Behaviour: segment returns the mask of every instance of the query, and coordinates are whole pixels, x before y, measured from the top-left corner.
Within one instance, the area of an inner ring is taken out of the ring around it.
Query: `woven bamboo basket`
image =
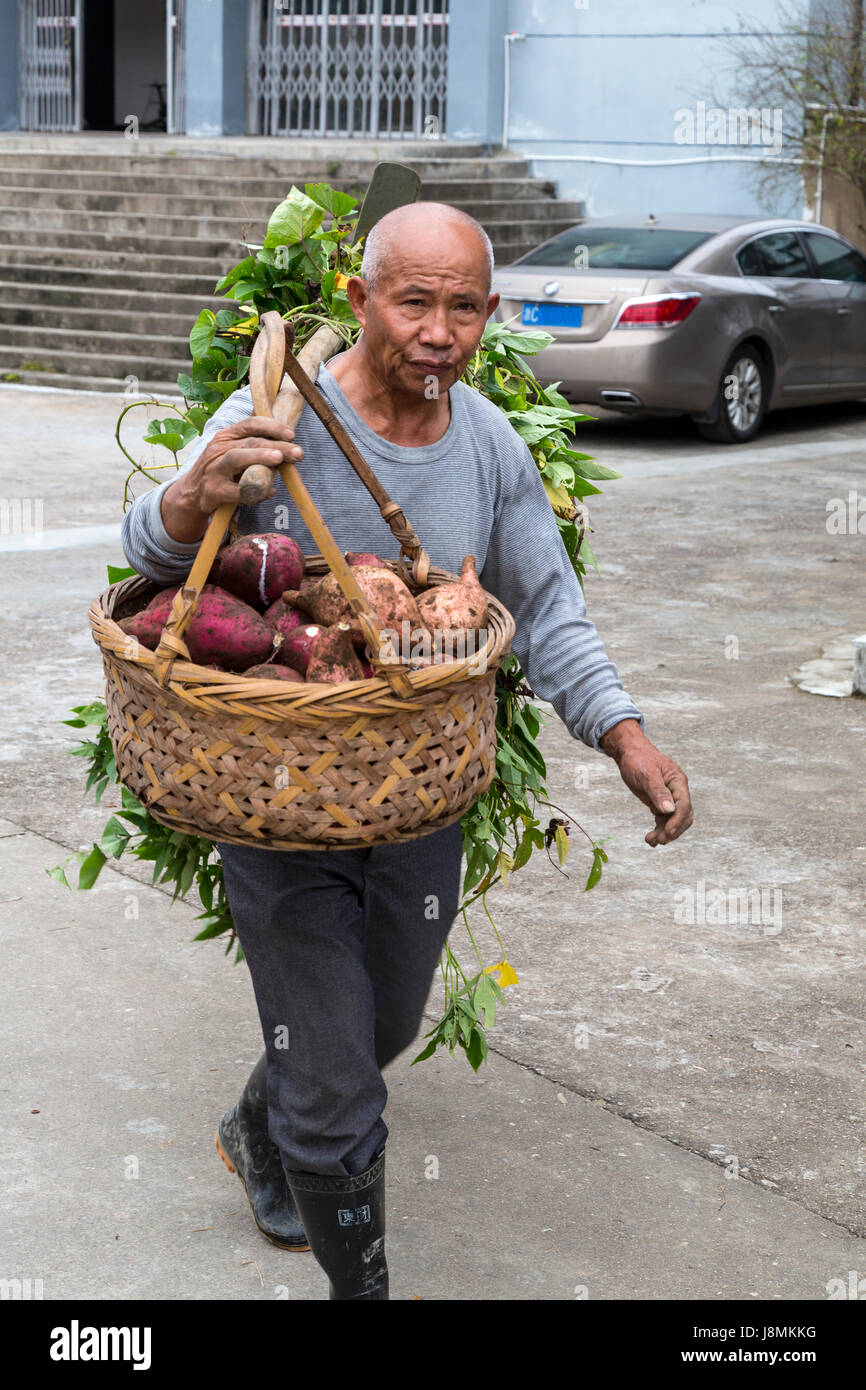
[[[157,651],[150,651],[125,634],[118,621],[143,607],[158,587],[138,576],[111,586],[92,603],[88,617],[104,661],[108,726],[120,780],[162,825],[217,841],[279,850],[356,848],[414,839],[456,822],[491,783],[497,762],[495,677],[514,636],[513,618],[491,594],[484,642],[465,656],[416,670],[383,659],[378,622],[291,463],[279,470],[323,554],[307,557],[307,574],[334,573],[363,629],[376,674],[368,679],[340,684],[294,684],[214,670],[191,662],[182,638],[232,513],[231,505],[214,514],[185,586],[179,591]],[[295,358],[286,350],[283,321],[274,313],[256,343],[250,373],[255,413],[293,421],[307,399],[337,439],[342,427],[326,418],[329,408],[307,374],[314,375],[315,352]],[[338,440],[372,492],[404,552],[390,567],[414,587],[449,582],[456,577],[433,567],[400,509],[389,499],[347,438]],[[278,393],[284,362],[296,390]],[[320,361],[336,349],[323,338],[318,347]]]

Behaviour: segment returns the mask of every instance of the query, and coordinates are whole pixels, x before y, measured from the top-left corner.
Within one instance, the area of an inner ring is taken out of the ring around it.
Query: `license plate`
[[[522,324],[528,326],[580,327],[582,323],[583,305],[526,302],[523,306]]]

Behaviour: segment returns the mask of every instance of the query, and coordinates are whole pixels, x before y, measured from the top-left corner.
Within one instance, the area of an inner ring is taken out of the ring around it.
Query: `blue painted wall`
[[[246,109],[245,86],[246,76],[247,0],[187,0],[186,65],[186,133],[193,136],[246,134]]]
[[[16,0],[0,0],[0,131],[19,129],[18,78],[19,17]]]
[[[675,113],[684,108],[742,106],[734,62],[727,51],[725,29],[736,29],[743,5],[713,0],[589,0],[579,8],[570,0],[452,0],[453,50],[447,125],[449,138],[502,141],[504,33],[513,29],[528,36],[511,45],[509,148],[537,159],[534,172],[557,180],[560,196],[585,200],[590,215],[688,211],[751,213],[763,211],[751,166],[719,156],[755,157],[758,146],[677,143]],[[748,13],[753,24],[774,32],[780,28],[781,0],[749,0]],[[800,179],[793,173],[785,190],[766,209],[778,215],[801,215]],[[456,49],[468,39],[472,48],[461,57]],[[714,164],[684,161],[714,156]],[[656,167],[644,161],[678,161]],[[472,71],[482,76],[473,84]]]

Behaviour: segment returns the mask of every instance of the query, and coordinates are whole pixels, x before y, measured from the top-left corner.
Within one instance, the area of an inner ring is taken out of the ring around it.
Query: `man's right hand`
[[[303,448],[293,443],[294,431],[272,419],[253,416],[216,432],[194,464],[164,492],[161,504],[161,516],[168,535],[180,543],[192,543],[201,539],[213,512],[226,502],[235,506],[239,503],[238,482],[248,465],[261,464],[275,470],[283,462],[297,462],[303,458]],[[276,488],[272,487],[268,497],[275,496]]]

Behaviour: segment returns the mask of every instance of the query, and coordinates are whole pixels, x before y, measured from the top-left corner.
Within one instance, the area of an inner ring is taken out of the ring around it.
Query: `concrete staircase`
[[[132,376],[142,391],[177,394],[176,374],[189,369],[188,332],[200,308],[222,304],[213,294],[214,282],[246,252],[244,241],[261,242],[268,215],[292,185],[319,180],[361,196],[377,160],[387,158],[410,164],[423,176],[422,199],[445,201],[466,209],[487,228],[500,266],[582,218],[582,204],[557,201],[552,183],[530,177],[528,160],[471,146],[420,145],[366,149],[357,143],[294,142],[295,154],[286,154],[286,141],[198,141],[152,137],[135,142],[74,136],[0,136],[0,381],[122,392]]]

